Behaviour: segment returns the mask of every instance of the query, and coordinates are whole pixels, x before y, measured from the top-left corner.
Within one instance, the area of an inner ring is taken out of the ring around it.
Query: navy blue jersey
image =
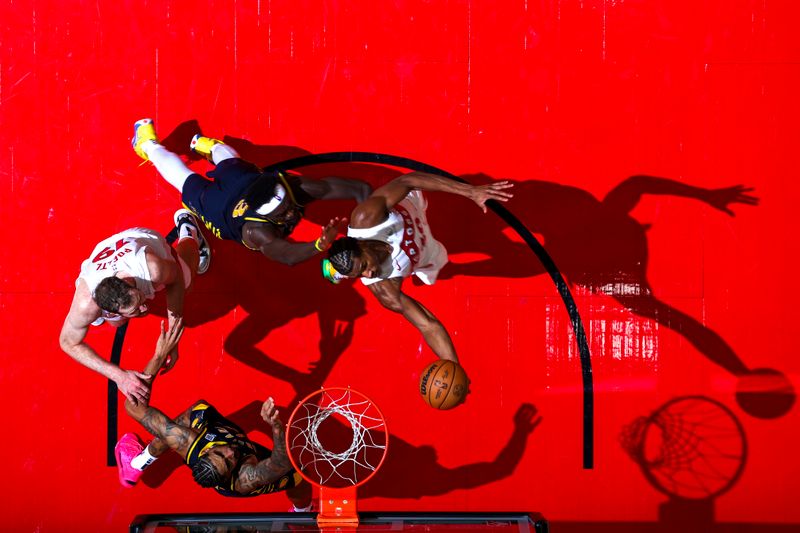
[[[293,469],[280,478],[254,490],[248,494],[241,494],[235,490],[235,482],[238,477],[240,465],[250,456],[255,456],[259,462],[271,456],[271,450],[257,443],[250,441],[244,432],[234,423],[224,417],[212,406],[200,402],[191,410],[191,427],[201,432],[189,447],[185,461],[188,466],[192,466],[209,450],[217,446],[228,445],[239,450],[239,462],[232,473],[228,484],[214,487],[217,492],[224,496],[239,497],[253,496],[282,491],[296,486],[303,478]]]
[[[232,158],[221,161],[208,175],[211,181],[195,173],[188,177],[182,189],[182,200],[186,208],[193,212],[217,238],[242,242],[242,232],[244,224],[249,221],[271,224],[281,238],[285,238],[291,233],[296,225],[288,225],[275,222],[268,217],[257,213],[245,201],[248,190],[263,174],[257,166],[239,158]],[[312,199],[300,186],[300,180],[294,176],[287,176],[279,171],[272,174],[286,187],[288,194],[287,201],[293,202],[297,211],[302,215],[305,204]]]

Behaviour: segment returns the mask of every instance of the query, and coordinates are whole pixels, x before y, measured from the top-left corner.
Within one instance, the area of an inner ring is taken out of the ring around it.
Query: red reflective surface
[[[87,523],[94,530],[121,530],[136,513],[284,511],[289,502],[281,495],[234,501],[197,487],[176,457],[163,458],[134,490],[123,489],[106,461],[106,382],[59,351],[58,338],[81,262],[101,239],[132,225],[169,231],[180,196],[129,148],[133,121],[152,116],[162,138],[189,120],[263,165],[310,153],[350,150],[393,154],[436,166],[476,183],[507,178],[518,184],[508,209],[538,236],[569,283],[588,337],[594,390],[594,469],[583,469],[583,389],[578,349],[566,307],[540,262],[493,213],[484,215],[465,198],[432,195],[429,216],[434,235],[451,251],[451,262],[433,288],[407,284],[407,291],[435,313],[450,331],[473,385],[467,404],[448,412],[433,411],[417,395],[419,372],[434,358],[415,329],[381,307],[360,284],[326,285],[315,263],[283,268],[233,243],[213,241],[214,263],[187,298],[187,330],[177,368],[156,382],[152,403],[173,416],[202,396],[226,413],[242,410],[256,440],[269,444],[252,403],[273,396],[286,416],[299,398],[322,385],[353,386],[379,403],[392,436],[385,466],[361,491],[362,510],[532,510],[553,521],[654,522],[660,519],[798,524],[798,409],[792,402],[799,372],[793,339],[798,313],[794,156],[799,122],[797,8],[793,2],[693,2],[616,0],[488,2],[239,1],[198,4],[187,2],[12,2],[0,8],[0,219],[5,237],[0,252],[0,305],[2,310],[0,398],[7,412],[6,482],[0,492],[10,529],[52,531]],[[745,467],[720,466],[730,488],[701,504],[677,506],[642,471],[668,460],[691,487],[683,496],[721,485],[691,462],[729,461],[728,454]],[[720,444],[697,410],[651,416],[672,399],[692,395],[720,402],[741,425]],[[121,366],[140,370],[152,353],[160,318],[159,312],[129,325]],[[729,204],[734,217],[710,205],[707,191],[741,184],[753,188],[760,205]],[[312,176],[352,173],[379,185],[401,170],[331,164],[297,169]],[[313,239],[326,216],[350,214],[351,203],[314,204],[296,236]],[[111,353],[113,330],[102,326],[87,339],[104,357]],[[119,433],[143,430],[119,410]],[[648,449],[641,468],[623,447]],[[639,417],[651,417],[643,434],[629,428]],[[641,175],[667,178],[665,182],[628,178]],[[205,173],[205,161],[192,161],[192,168]]]

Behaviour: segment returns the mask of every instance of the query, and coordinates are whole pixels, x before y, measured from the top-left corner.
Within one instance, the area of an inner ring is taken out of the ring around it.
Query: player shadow
[[[187,327],[193,328],[220,318],[236,310],[246,314],[224,338],[224,350],[233,358],[262,373],[286,381],[301,390],[306,390],[310,373],[299,371],[282,361],[297,360],[292,353],[266,353],[259,344],[272,332],[299,318],[315,315],[319,326],[319,359],[315,365],[329,370],[351,341],[355,320],[366,312],[364,298],[351,286],[341,290],[322,279],[318,262],[310,261],[290,267],[276,263],[236,243],[211,239],[207,236],[213,250],[211,267],[208,273],[198,277],[185,303],[184,322]],[[162,298],[153,302],[149,311],[156,316],[165,316],[165,303]]]
[[[387,454],[384,463],[373,478],[359,488],[359,498],[383,497],[384,498],[417,499],[428,496],[437,496],[461,489],[471,489],[507,478],[512,475],[522,458],[530,435],[543,420],[534,405],[525,403],[518,408],[513,418],[514,427],[506,443],[493,459],[449,468],[439,463],[437,451],[433,446],[427,445],[416,446],[407,442],[396,435],[390,434]],[[414,476],[409,476],[409,465],[413,465]],[[426,483],[419,483],[418,479],[425,479]]]
[[[631,176],[620,183],[601,199],[577,187],[536,180],[515,181],[514,198],[505,206],[535,234],[571,287],[578,286],[591,293],[610,296],[630,312],[653,321],[680,334],[708,359],[738,378],[736,398],[741,408],[751,415],[760,418],[775,418],[786,414],[795,402],[796,394],[789,379],[777,370],[765,368],[751,369],[719,334],[693,317],[657,298],[647,278],[649,256],[647,234],[650,225],[640,223],[630,214],[644,194],[666,195],[698,200],[731,216],[739,204],[757,205],[759,200],[738,187],[713,190],[690,186],[670,179],[650,176]],[[460,254],[479,254],[479,259],[460,263],[453,261],[442,270],[440,280],[461,276],[484,276],[515,278],[538,276],[546,273],[545,268],[523,241],[513,237],[500,217],[458,216],[462,207],[439,196],[430,195],[428,217],[434,236],[445,244],[451,257]],[[497,180],[484,174],[472,174],[461,177],[472,184],[488,183]]]
[[[692,186],[666,178],[640,175],[626,178],[600,199],[578,187],[537,180],[515,181],[514,198],[504,206],[535,233],[560,272],[572,287],[578,286],[589,292],[608,295],[632,313],[655,322],[680,334],[708,359],[738,378],[736,398],[742,408],[754,417],[775,418],[786,414],[797,398],[794,388],[785,375],[774,369],[750,369],[719,334],[688,314],[657,298],[647,278],[649,256],[647,236],[649,225],[640,223],[630,214],[644,194],[654,194],[696,199],[733,217],[736,204],[758,205],[758,199],[735,188],[712,190]],[[481,214],[469,200],[452,195],[429,193],[428,217],[433,233],[448,249],[451,261],[441,272],[440,279],[468,276],[503,278],[526,278],[546,274],[546,269],[525,243],[513,235],[500,217]],[[308,165],[298,170],[311,178],[335,175],[362,179],[376,188],[401,174],[402,170],[379,165],[351,162]],[[259,145],[241,138],[222,136],[223,141],[234,147],[244,159],[263,167],[310,153],[300,147]],[[237,349],[243,362],[267,372],[286,370],[258,357],[245,340],[269,330],[254,319],[252,326],[240,324],[238,330],[252,327],[253,331],[236,331],[228,345]],[[314,202],[307,210],[307,219],[320,224],[334,216],[349,216],[353,202]],[[188,148],[190,137],[201,130],[197,121],[191,120],[180,125],[161,143],[190,157],[195,157]],[[480,184],[496,181],[493,177],[480,173],[460,176],[469,183]],[[343,283],[337,286],[336,294],[342,294],[353,284]]]

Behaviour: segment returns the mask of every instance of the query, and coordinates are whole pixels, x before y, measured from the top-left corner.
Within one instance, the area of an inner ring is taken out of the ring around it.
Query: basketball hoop
[[[320,528],[356,527],[358,523],[356,500],[356,488],[370,479],[380,467],[386,456],[389,437],[384,418],[378,407],[366,396],[349,388],[324,388],[309,395],[300,402],[290,416],[286,433],[287,448],[293,467],[308,482],[319,488],[319,510],[317,521]]]

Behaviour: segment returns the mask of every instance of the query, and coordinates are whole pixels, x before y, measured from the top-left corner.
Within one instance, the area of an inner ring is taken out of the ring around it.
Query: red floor
[[[793,402],[800,366],[795,355],[797,226],[794,201],[800,191],[794,170],[799,118],[800,56],[795,25],[800,9],[790,1],[565,0],[504,2],[448,1],[352,2],[343,1],[73,2],[67,5],[31,0],[0,6],[0,223],[7,231],[0,251],[2,320],[0,400],[6,406],[7,480],[0,492],[8,531],[122,530],[136,513],[284,511],[288,501],[280,494],[243,501],[226,499],[194,485],[188,470],[165,458],[133,491],[120,488],[115,468],[106,466],[106,382],[59,351],[58,338],[81,262],[101,238],[137,224],[167,232],[180,198],[149,165],[142,166],[128,145],[134,120],[151,115],[162,137],[196,124],[263,166],[308,153],[354,151],[393,154],[440,168],[473,182],[508,178],[518,183],[507,209],[535,233],[572,289],[591,353],[593,395],[584,390],[579,351],[566,306],[540,261],[498,217],[450,195],[431,198],[430,216],[434,234],[448,246],[452,261],[435,287],[408,288],[447,325],[473,382],[468,403],[451,412],[435,412],[419,400],[415,382],[432,356],[415,329],[380,307],[361,285],[329,286],[320,278],[316,261],[293,268],[279,266],[232,243],[215,241],[213,264],[189,298],[180,365],[157,383],[152,403],[174,415],[201,395],[229,414],[271,395],[284,406],[321,385],[354,387],[373,397],[385,413],[393,441],[384,470],[361,491],[363,510],[536,510],[552,521],[799,523],[798,407]],[[140,369],[151,353],[161,317],[151,316],[130,324],[121,366]],[[704,191],[741,184],[755,188],[759,206],[731,205],[734,217],[702,201]],[[297,169],[314,177],[334,173],[363,176],[378,185],[400,171],[350,164]],[[350,213],[351,203],[312,206],[298,237],[309,238],[325,215]],[[703,398],[666,407],[637,442],[629,423],[689,394]],[[585,468],[584,405],[593,398],[593,468]],[[88,342],[108,357],[114,333],[106,326],[92,333]],[[524,404],[533,404],[542,420],[530,434],[516,415]],[[641,469],[623,449],[643,440],[650,467]],[[120,410],[119,432],[142,430]],[[778,378],[759,380],[758,368],[776,369]],[[668,178],[656,188],[637,174]],[[714,496],[693,505],[676,498]]]

